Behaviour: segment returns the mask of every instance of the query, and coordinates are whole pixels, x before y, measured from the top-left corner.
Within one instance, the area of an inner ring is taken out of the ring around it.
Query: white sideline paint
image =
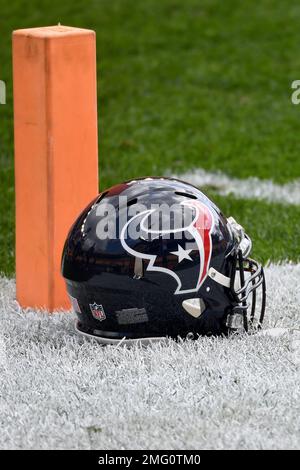
[[[246,199],[259,199],[274,203],[274,202],[286,204],[300,205],[300,178],[283,185],[276,184],[271,180],[264,180],[253,177],[242,179],[232,178],[221,172],[210,172],[200,168],[181,174],[168,173],[169,176],[183,180],[200,188],[204,186],[213,186],[219,194],[225,196],[232,194],[239,198]]]
[[[300,422],[299,404],[300,340],[293,330],[300,325],[299,293],[300,265],[287,264],[267,266],[268,299],[265,328],[280,330],[280,334],[264,334],[229,338],[202,338],[196,341],[154,343],[145,348],[135,345],[131,347],[102,346],[77,334],[74,329],[74,315],[66,313],[49,315],[27,309],[20,312],[15,301],[15,281],[0,277],[0,366],[0,449],[7,449],[179,449],[298,449]]]
[[[6,104],[6,85],[4,81],[0,80],[0,104]]]

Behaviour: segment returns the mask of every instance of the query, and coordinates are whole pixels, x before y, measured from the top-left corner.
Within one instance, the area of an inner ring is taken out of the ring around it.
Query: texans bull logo
[[[128,253],[135,257],[149,261],[146,271],[157,271],[173,277],[177,283],[177,287],[174,294],[184,294],[192,292],[197,292],[207,276],[212,252],[212,243],[211,234],[213,229],[214,219],[210,209],[200,201],[190,200],[180,203],[191,209],[193,215],[190,223],[183,227],[164,230],[157,230],[149,229],[147,225],[149,217],[156,209],[149,209],[141,212],[131,218],[123,227],[120,236],[120,240],[123,247]],[[184,259],[186,263],[194,261],[195,269],[195,275],[190,275],[183,277],[184,270],[180,269],[176,270],[176,264],[172,270],[156,263],[159,254],[151,254],[138,251],[132,248],[127,244],[126,237],[130,224],[134,224],[135,228],[139,225],[142,232],[158,238],[164,238],[169,234],[171,239],[177,232],[182,232],[182,239],[186,240],[186,234],[192,243],[186,244],[178,243],[177,250],[169,253],[177,257],[177,267]]]

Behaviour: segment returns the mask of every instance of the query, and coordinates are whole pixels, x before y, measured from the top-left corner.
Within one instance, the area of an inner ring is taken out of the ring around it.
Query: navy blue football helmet
[[[230,332],[253,331],[261,326],[265,312],[266,288],[263,268],[249,256],[252,247],[251,240],[240,225],[232,218],[226,218],[214,203],[194,186],[175,179],[150,177],[130,181],[117,185],[101,193],[80,215],[71,229],[64,246],[62,261],[62,271],[73,308],[78,316],[77,331],[95,337],[102,343],[131,342],[136,340],[145,342],[166,337],[196,338],[202,335],[226,335]]]

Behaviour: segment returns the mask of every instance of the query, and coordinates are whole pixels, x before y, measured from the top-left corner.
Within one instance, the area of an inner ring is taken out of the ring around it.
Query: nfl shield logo
[[[95,302],[93,304],[89,304],[90,309],[93,316],[96,320],[102,321],[106,319],[106,316],[102,305],[100,305]]]

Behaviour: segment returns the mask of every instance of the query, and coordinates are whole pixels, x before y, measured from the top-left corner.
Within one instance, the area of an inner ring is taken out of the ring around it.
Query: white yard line
[[[253,177],[245,179],[232,178],[221,172],[209,172],[200,168],[180,174],[169,173],[167,175],[180,179],[196,186],[200,188],[206,186],[213,186],[220,195],[227,195],[232,194],[237,197],[243,199],[257,199],[285,204],[300,205],[300,179],[295,180],[283,185],[276,184],[271,180],[264,180]]]

